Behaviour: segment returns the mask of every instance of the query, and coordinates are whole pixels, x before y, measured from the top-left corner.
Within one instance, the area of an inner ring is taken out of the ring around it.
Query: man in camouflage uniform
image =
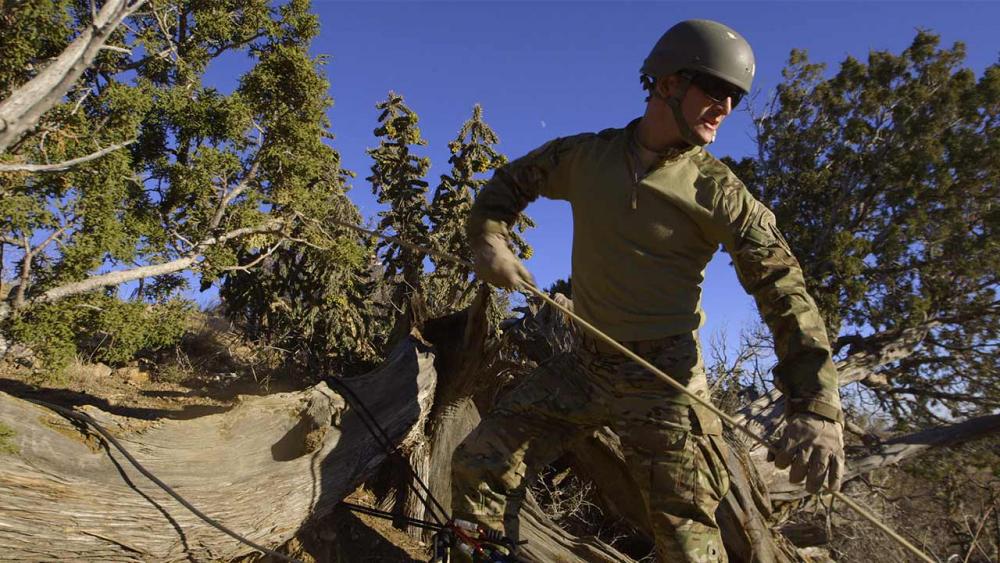
[[[572,283],[575,313],[676,379],[696,396],[709,396],[697,333],[705,318],[699,301],[705,268],[720,244],[730,253],[744,288],[752,295],[775,338],[777,382],[787,398],[788,425],[774,454],[779,468],[791,466],[791,478],[816,492],[824,482],[837,489],[843,470],[842,416],[837,379],[824,324],[805,287],[801,269],[776,226],[773,214],[753,197],[729,169],[703,148],[751,85],[755,59],[745,39],[723,24],[700,19],[678,23],[664,34],[642,66],[642,81],[649,94],[644,115],[622,128],[556,139],[500,169],[476,199],[468,225],[480,278],[495,285],[515,289],[534,284],[529,274],[507,245],[508,228],[527,204],[539,196],[570,201],[573,215]],[[571,437],[607,425],[620,436],[624,454],[650,518],[660,561],[726,561],[714,512],[730,484],[722,460],[727,454],[718,417],[603,343],[583,335],[575,353],[553,356],[506,396],[456,451],[453,467],[453,507],[456,514],[517,538],[517,511],[533,472],[556,456]]]

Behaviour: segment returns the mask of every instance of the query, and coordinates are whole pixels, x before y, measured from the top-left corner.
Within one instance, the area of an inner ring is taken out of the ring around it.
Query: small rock
[[[126,367],[115,370],[115,375],[120,378],[133,385],[139,386],[149,382],[150,380],[150,376],[148,372],[142,370],[137,367]]]

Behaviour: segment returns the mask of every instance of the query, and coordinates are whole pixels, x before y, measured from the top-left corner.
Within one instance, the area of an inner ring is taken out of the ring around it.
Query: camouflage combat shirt
[[[728,168],[701,147],[693,147],[658,162],[642,175],[633,147],[637,119],[626,127],[556,139],[499,169],[475,201],[467,228],[470,238],[492,231],[504,234],[525,207],[539,196],[571,202],[573,221],[572,280],[575,312],[619,342],[649,340],[695,331],[705,320],[700,301],[705,268],[721,244],[729,251],[743,287],[754,298],[775,339],[777,384],[790,399],[789,412],[809,412],[842,421],[837,375],[823,321],[812,298],[808,295],[800,266],[776,226],[773,213],[756,200]]]

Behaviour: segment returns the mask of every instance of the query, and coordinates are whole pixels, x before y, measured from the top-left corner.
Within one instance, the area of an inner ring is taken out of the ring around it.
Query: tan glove
[[[840,488],[845,466],[843,431],[841,424],[810,413],[798,413],[790,418],[780,440],[775,448],[769,451],[768,461],[773,461],[779,470],[791,466],[788,479],[794,484],[806,479],[806,490],[811,493],[819,492],[825,480],[831,489],[837,492]]]
[[[519,261],[510,249],[502,235],[494,233],[485,233],[479,237],[473,245],[474,263],[476,274],[482,280],[494,286],[511,290],[522,290],[535,285],[533,277],[523,264]]]

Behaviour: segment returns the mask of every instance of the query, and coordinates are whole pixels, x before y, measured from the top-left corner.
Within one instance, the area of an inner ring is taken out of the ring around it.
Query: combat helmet
[[[688,20],[676,24],[663,34],[643,63],[641,72],[656,79],[684,70],[694,71],[713,75],[730,83],[749,93],[755,71],[755,60],[751,47],[744,37],[724,24],[709,20]]]
[[[687,20],[674,25],[663,34],[644,61],[641,68],[641,74],[657,79],[680,72],[683,80],[680,90],[666,100],[673,113],[682,135],[686,141],[692,144],[702,144],[684,119],[681,110],[681,104],[690,84],[690,78],[681,71],[709,74],[727,82],[749,94],[755,71],[755,61],[752,49],[744,37],[724,24],[709,20]]]

